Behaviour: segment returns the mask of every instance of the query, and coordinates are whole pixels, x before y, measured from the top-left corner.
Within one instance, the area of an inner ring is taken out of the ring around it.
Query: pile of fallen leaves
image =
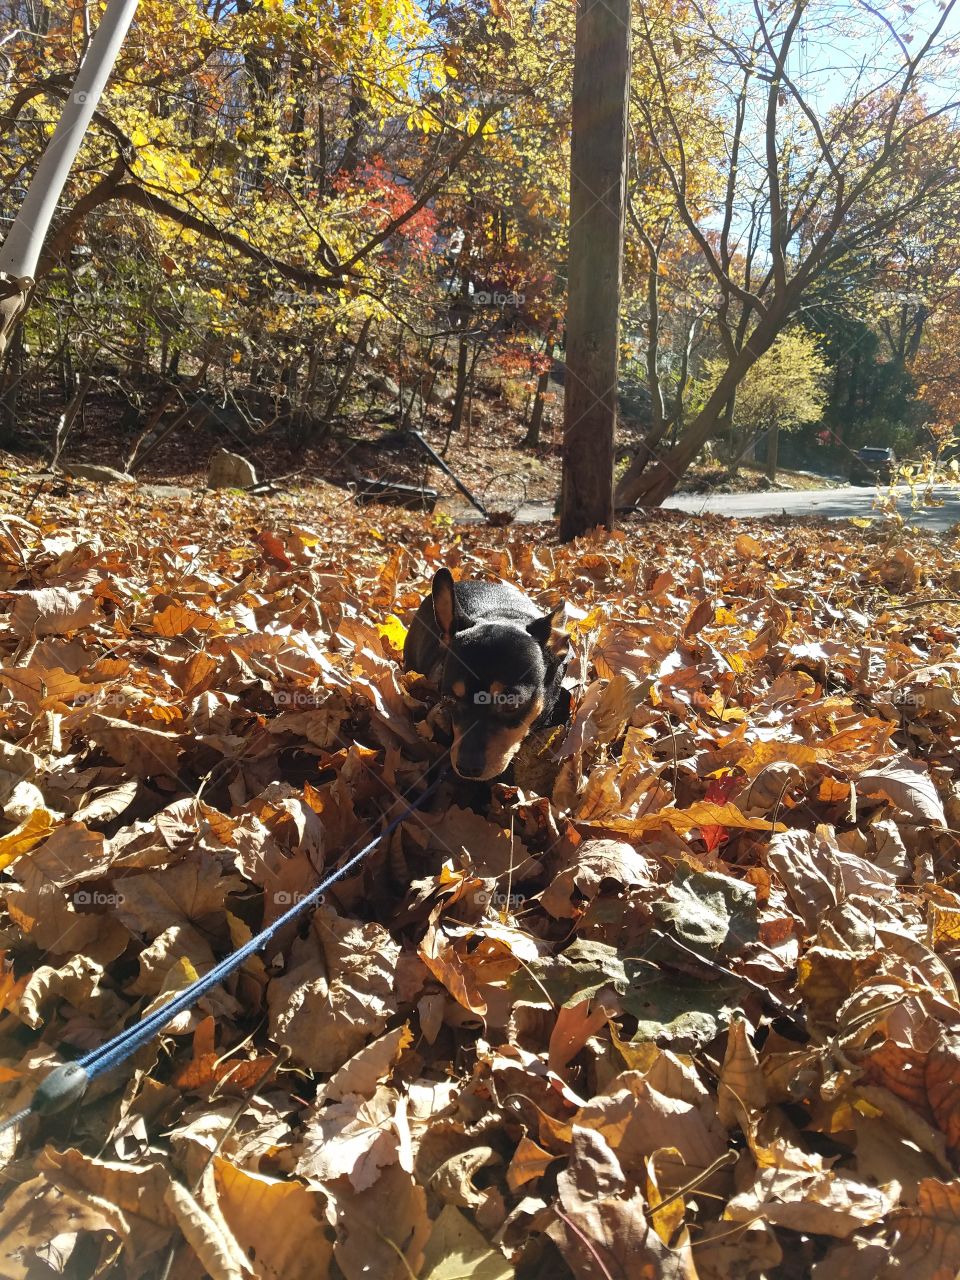
[[[740,525],[668,515],[562,548],[546,529],[458,530],[386,512],[223,494],[156,506],[139,494],[72,487],[28,501],[7,479],[1,538],[0,1088],[4,1115],[24,1106],[51,1067],[87,1052],[159,1005],[280,914],[386,822],[446,749],[436,691],[399,665],[405,624],[437,567],[513,581],[546,606],[567,601],[574,713],[570,726],[527,744],[511,782],[482,788],[451,780],[309,916],[125,1064],[94,1082],[82,1106],[3,1134],[2,1276],[278,1278],[629,1277],[952,1277],[960,1267],[960,884],[958,880],[960,673],[957,545],[874,528]]]

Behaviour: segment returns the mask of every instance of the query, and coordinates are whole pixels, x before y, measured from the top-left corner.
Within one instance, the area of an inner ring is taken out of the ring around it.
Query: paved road
[[[771,492],[746,495],[719,494],[713,495],[681,495],[672,497],[663,504],[667,508],[696,514],[706,512],[742,518],[786,515],[795,516],[811,515],[831,519],[842,519],[852,517],[877,518],[878,514],[873,506],[877,491],[875,487],[847,487],[820,490]],[[960,523],[960,488],[942,485],[935,490],[943,505],[939,507],[920,507],[911,511],[909,491],[902,488],[899,506],[908,523],[928,530],[945,531]],[[520,523],[534,523],[553,520],[553,504],[533,502],[522,505],[516,519]],[[193,489],[165,484],[144,483],[141,488],[157,497],[189,497]],[[482,518],[464,505],[465,509],[456,514],[459,523],[480,523]]]
[[[670,498],[664,505],[669,508],[691,512],[709,512],[737,517],[777,516],[781,514],[839,519],[854,517],[877,518],[874,502],[877,494],[876,487],[846,487],[835,489],[760,493],[748,495],[681,495]],[[960,493],[955,486],[942,485],[936,488],[937,499],[944,505],[912,508],[909,490],[903,487],[899,490],[898,508],[908,524],[927,529],[945,531],[960,522]]]
[[[706,512],[734,517],[795,516],[816,516],[829,519],[844,519],[852,517],[879,518],[873,504],[877,494],[876,487],[848,487],[802,491],[776,491],[745,495],[720,494],[714,495],[681,495],[672,497],[665,502],[664,507],[694,514]],[[960,490],[953,486],[937,486],[937,495],[943,506],[911,508],[909,490],[900,490],[899,508],[909,525],[944,532],[960,522]],[[517,518],[522,524],[552,519],[552,504],[530,503],[522,506]]]

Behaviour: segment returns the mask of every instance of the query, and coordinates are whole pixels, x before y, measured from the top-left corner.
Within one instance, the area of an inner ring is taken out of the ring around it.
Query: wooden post
[[[572,114],[571,183],[563,463],[560,512],[560,537],[567,541],[598,525],[612,528],[614,443],[617,403],[619,327],[626,172],[626,151],[631,51],[631,0],[578,0]]]

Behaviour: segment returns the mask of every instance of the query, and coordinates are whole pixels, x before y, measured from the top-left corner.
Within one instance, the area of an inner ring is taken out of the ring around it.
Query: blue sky
[[[820,110],[834,106],[845,98],[862,67],[867,65],[869,82],[878,83],[885,75],[894,74],[903,64],[903,52],[894,34],[885,28],[882,19],[886,18],[913,56],[942,15],[944,7],[933,0],[919,0],[911,6],[879,0],[868,9],[866,5],[848,1],[828,5],[812,4],[802,26],[810,33],[797,41],[790,65],[792,74],[800,73],[809,86]],[[959,3],[951,10],[937,43],[938,47],[953,45],[952,68],[937,76],[936,83],[924,82],[932,100],[944,101],[956,95],[960,86],[960,7]],[[816,30],[819,12],[824,29]]]

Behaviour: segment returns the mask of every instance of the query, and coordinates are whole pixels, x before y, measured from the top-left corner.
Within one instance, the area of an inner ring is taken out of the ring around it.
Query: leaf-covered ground
[[[456,529],[385,512],[225,494],[156,506],[137,493],[68,486],[33,498],[9,473],[0,481],[2,580],[2,1005],[0,1071],[4,1115],[22,1106],[52,1065],[86,1052],[164,1000],[280,913],[381,826],[444,751],[443,710],[425,681],[400,671],[403,627],[437,567],[512,580],[546,605],[567,601],[576,712],[569,727],[523,751],[512,783],[485,788],[449,782],[314,913],[118,1071],[96,1080],[82,1108],[5,1133],[0,1275],[23,1280],[45,1277],[451,1280],[455,1277],[893,1277],[946,1280],[960,1270],[960,884],[958,880],[960,689],[958,545],[876,528],[781,526],[664,516],[562,548],[548,529]]]

